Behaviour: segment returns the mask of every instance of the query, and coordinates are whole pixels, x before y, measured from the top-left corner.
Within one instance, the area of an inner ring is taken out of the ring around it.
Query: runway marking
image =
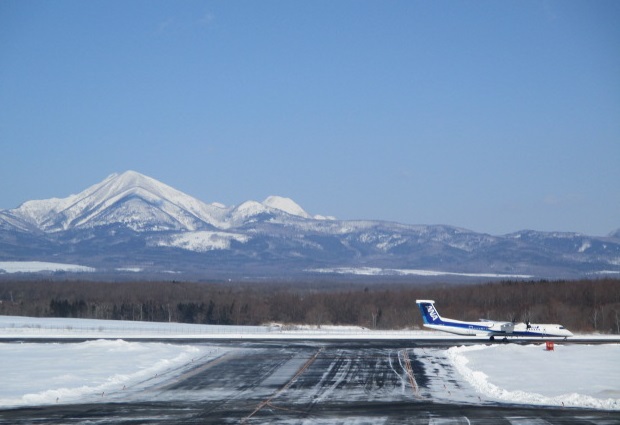
[[[247,421],[262,409],[267,406],[277,409],[278,408],[271,404],[272,400],[276,398],[280,394],[284,391],[288,389],[297,378],[313,363],[323,350],[322,346],[308,361],[304,363],[304,364],[290,380],[267,399],[261,402],[252,413],[246,417],[240,422],[243,424],[247,422]]]
[[[419,391],[419,388],[414,376],[413,371],[407,350],[407,349],[401,350],[401,351],[405,364],[405,370],[408,377],[415,397],[417,398],[421,398]]]

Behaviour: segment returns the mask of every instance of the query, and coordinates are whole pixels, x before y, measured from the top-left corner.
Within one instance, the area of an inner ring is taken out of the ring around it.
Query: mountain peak
[[[298,216],[304,218],[311,218],[311,216],[300,206],[290,198],[283,197],[277,196],[269,196],[261,203],[265,206],[282,211],[291,215]]]
[[[167,191],[168,195],[171,191],[178,192],[178,191],[150,177],[144,175],[135,171],[130,170],[122,173],[115,173],[109,176],[100,184],[92,187],[100,186],[98,187],[117,192],[141,188],[149,192],[156,194],[160,194]]]
[[[262,202],[248,201],[237,206],[228,208],[221,204],[206,204],[155,179],[133,170],[128,170],[121,173],[113,173],[100,182],[75,195],[71,195],[65,198],[29,201],[12,211],[13,216],[46,232],[64,231],[74,228],[88,228],[120,224],[137,231],[160,230],[193,231],[203,229],[228,229],[242,224],[248,220],[255,220],[256,216],[267,213],[282,212],[289,215],[306,219],[323,219],[323,216],[312,217],[290,198],[278,196],[270,196]]]
[[[138,172],[132,170],[128,170],[121,173],[114,173],[109,176],[106,180],[111,179],[115,179],[124,182],[128,184],[140,184],[141,181],[150,180],[155,180]]]
[[[205,204],[198,200],[152,178],[134,171],[112,174],[101,182],[90,187],[76,195],[72,195],[66,198],[36,201],[30,201],[15,210],[16,214],[45,231],[56,231],[79,227],[86,228],[121,223],[135,230],[160,229],[181,230],[195,230],[206,225],[218,226],[220,209]]]

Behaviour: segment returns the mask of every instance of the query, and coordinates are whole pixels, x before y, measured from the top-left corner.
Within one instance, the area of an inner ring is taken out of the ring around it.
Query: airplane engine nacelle
[[[506,333],[509,334],[513,333],[514,329],[514,323],[505,323],[501,325],[501,330]]]
[[[501,332],[507,334],[512,334],[514,331],[514,323],[510,322],[505,322],[507,323],[497,323],[493,325],[490,329],[497,332]]]

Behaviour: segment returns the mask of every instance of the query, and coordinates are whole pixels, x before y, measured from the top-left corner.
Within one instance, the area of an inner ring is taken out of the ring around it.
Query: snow
[[[297,339],[305,341],[335,339],[393,339],[409,341],[419,338],[455,339],[461,337],[424,331],[371,331],[363,328],[317,327],[304,326],[292,328],[271,325],[258,327],[193,325],[187,324],[96,320],[88,319],[58,319],[0,316],[0,341],[4,338],[22,341],[0,343],[0,359],[9,359],[0,363],[0,407],[65,403],[78,403],[125,400],[128,394],[158,385],[192,367],[194,360],[218,357],[236,348],[192,343],[192,338],[225,340],[232,339]],[[554,351],[546,351],[544,344],[521,345],[513,344],[485,344],[483,339],[470,338],[478,345],[444,348],[413,348],[416,358],[424,367],[429,380],[424,396],[440,401],[455,403],[506,403],[620,410],[620,347],[616,338],[600,337],[602,344],[590,345],[556,342]],[[41,338],[66,338],[68,343],[33,342]],[[185,339],[186,344],[170,344],[163,342],[167,339]],[[70,343],[72,338],[94,340]],[[615,343],[604,343],[605,338]],[[580,337],[570,338],[578,342]]]
[[[132,321],[115,321],[91,319],[56,318],[40,318],[16,316],[0,316],[0,339],[5,338],[35,339],[44,338],[71,339],[96,338],[149,339],[155,339],[159,340],[181,338],[189,339],[194,338],[229,338],[233,335],[240,338],[255,336],[264,336],[272,330],[269,326],[224,326]]]
[[[184,368],[191,364],[194,359],[221,352],[221,349],[207,346],[177,345],[161,343],[139,343],[120,340],[96,340],[72,344],[49,343],[45,344],[30,343],[10,344],[0,344],[0,358],[12,360],[0,362],[0,374],[2,381],[0,388],[0,407],[7,407],[90,401],[103,398],[107,401],[116,396],[122,396],[123,388],[134,391],[146,385],[150,386],[165,378],[166,373]]]
[[[67,197],[28,201],[3,215],[6,222],[17,224],[28,223],[45,232],[56,232],[76,227],[87,228],[116,223],[122,223],[136,231],[153,230],[172,230],[195,231],[209,225],[219,230],[225,230],[242,225],[259,214],[278,212],[306,219],[313,218],[291,199],[279,196],[270,196],[262,203],[254,201],[247,201],[235,207],[229,207],[217,202],[207,204],[182,192],[152,178],[131,170],[118,174],[112,174],[100,182],[79,193]],[[316,219],[326,220],[334,217],[317,216]]]
[[[618,274],[620,274],[620,271],[607,270],[604,270],[597,272],[591,274],[607,275]]]
[[[328,216],[318,214],[313,216],[313,218],[316,220],[329,221],[333,221],[337,220],[335,216]]]
[[[510,278],[525,279],[532,278],[532,275],[506,274],[484,273],[464,273],[437,271],[431,270],[409,269],[387,269],[372,267],[341,267],[339,268],[326,268],[306,269],[307,272],[334,274],[346,274],[370,276],[406,276],[410,275],[421,276],[455,276],[474,277],[497,278]]]
[[[67,272],[94,272],[95,268],[80,265],[59,263],[34,261],[0,261],[0,273],[4,272],[7,273],[25,273],[48,272],[56,272],[60,271]]]
[[[229,249],[233,240],[241,243],[245,243],[251,239],[248,236],[240,234],[223,232],[201,231],[195,232],[187,232],[173,235],[167,238],[158,239],[155,243],[156,246],[166,246],[175,247],[196,252],[205,252],[213,250],[222,250]]]
[[[125,272],[138,273],[143,271],[144,269],[140,267],[123,267],[114,269],[120,272]]]
[[[269,212],[269,208],[258,202],[249,200],[251,201],[246,201],[234,208],[231,217],[231,222],[242,222],[247,219],[251,217]]]
[[[268,207],[282,211],[288,214],[305,218],[311,218],[311,216],[305,211],[296,203],[292,199],[284,197],[276,196],[270,196],[263,201],[263,205]]]
[[[554,351],[546,351],[545,344],[527,345],[510,345],[481,345],[453,347],[447,350],[447,356],[461,376],[479,393],[493,400],[515,403],[620,410],[620,368],[617,363],[620,358],[620,344],[584,345],[571,345],[555,344]]]
[[[584,252],[592,246],[590,241],[584,241],[578,251],[579,253],[583,253]]]
[[[163,183],[134,171],[127,171],[120,174],[112,174],[102,181],[77,194],[62,199],[54,198],[53,199],[28,201],[13,211],[18,217],[35,224],[44,231],[66,230],[71,227],[88,227],[107,223],[104,213],[122,199],[140,199],[149,205],[156,205],[163,215],[170,221],[175,220],[187,229],[194,230],[197,223],[201,220],[214,226],[222,225],[222,220],[227,211],[212,204],[208,205]],[[135,201],[124,214],[132,215],[138,229],[143,216],[148,213],[150,207],[143,207]],[[114,216],[106,219],[114,221]]]

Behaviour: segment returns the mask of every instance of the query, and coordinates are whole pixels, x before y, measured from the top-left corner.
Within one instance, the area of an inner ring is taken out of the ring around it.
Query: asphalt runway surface
[[[98,401],[81,404],[43,406],[0,410],[0,424],[343,424],[580,424],[620,424],[620,412],[567,408],[513,405],[487,401],[464,401],[458,394],[462,389],[458,381],[450,378],[451,370],[433,373],[423,364],[425,348],[439,349],[461,343],[457,341],[417,341],[322,341],[302,342],[280,341],[245,342],[241,341],[204,343],[222,348],[220,355],[198,359],[187,368],[144,390],[110,395],[111,402]],[[439,400],[430,389],[439,387],[446,388],[446,393]],[[449,364],[436,363],[433,367],[442,369],[451,368]]]

